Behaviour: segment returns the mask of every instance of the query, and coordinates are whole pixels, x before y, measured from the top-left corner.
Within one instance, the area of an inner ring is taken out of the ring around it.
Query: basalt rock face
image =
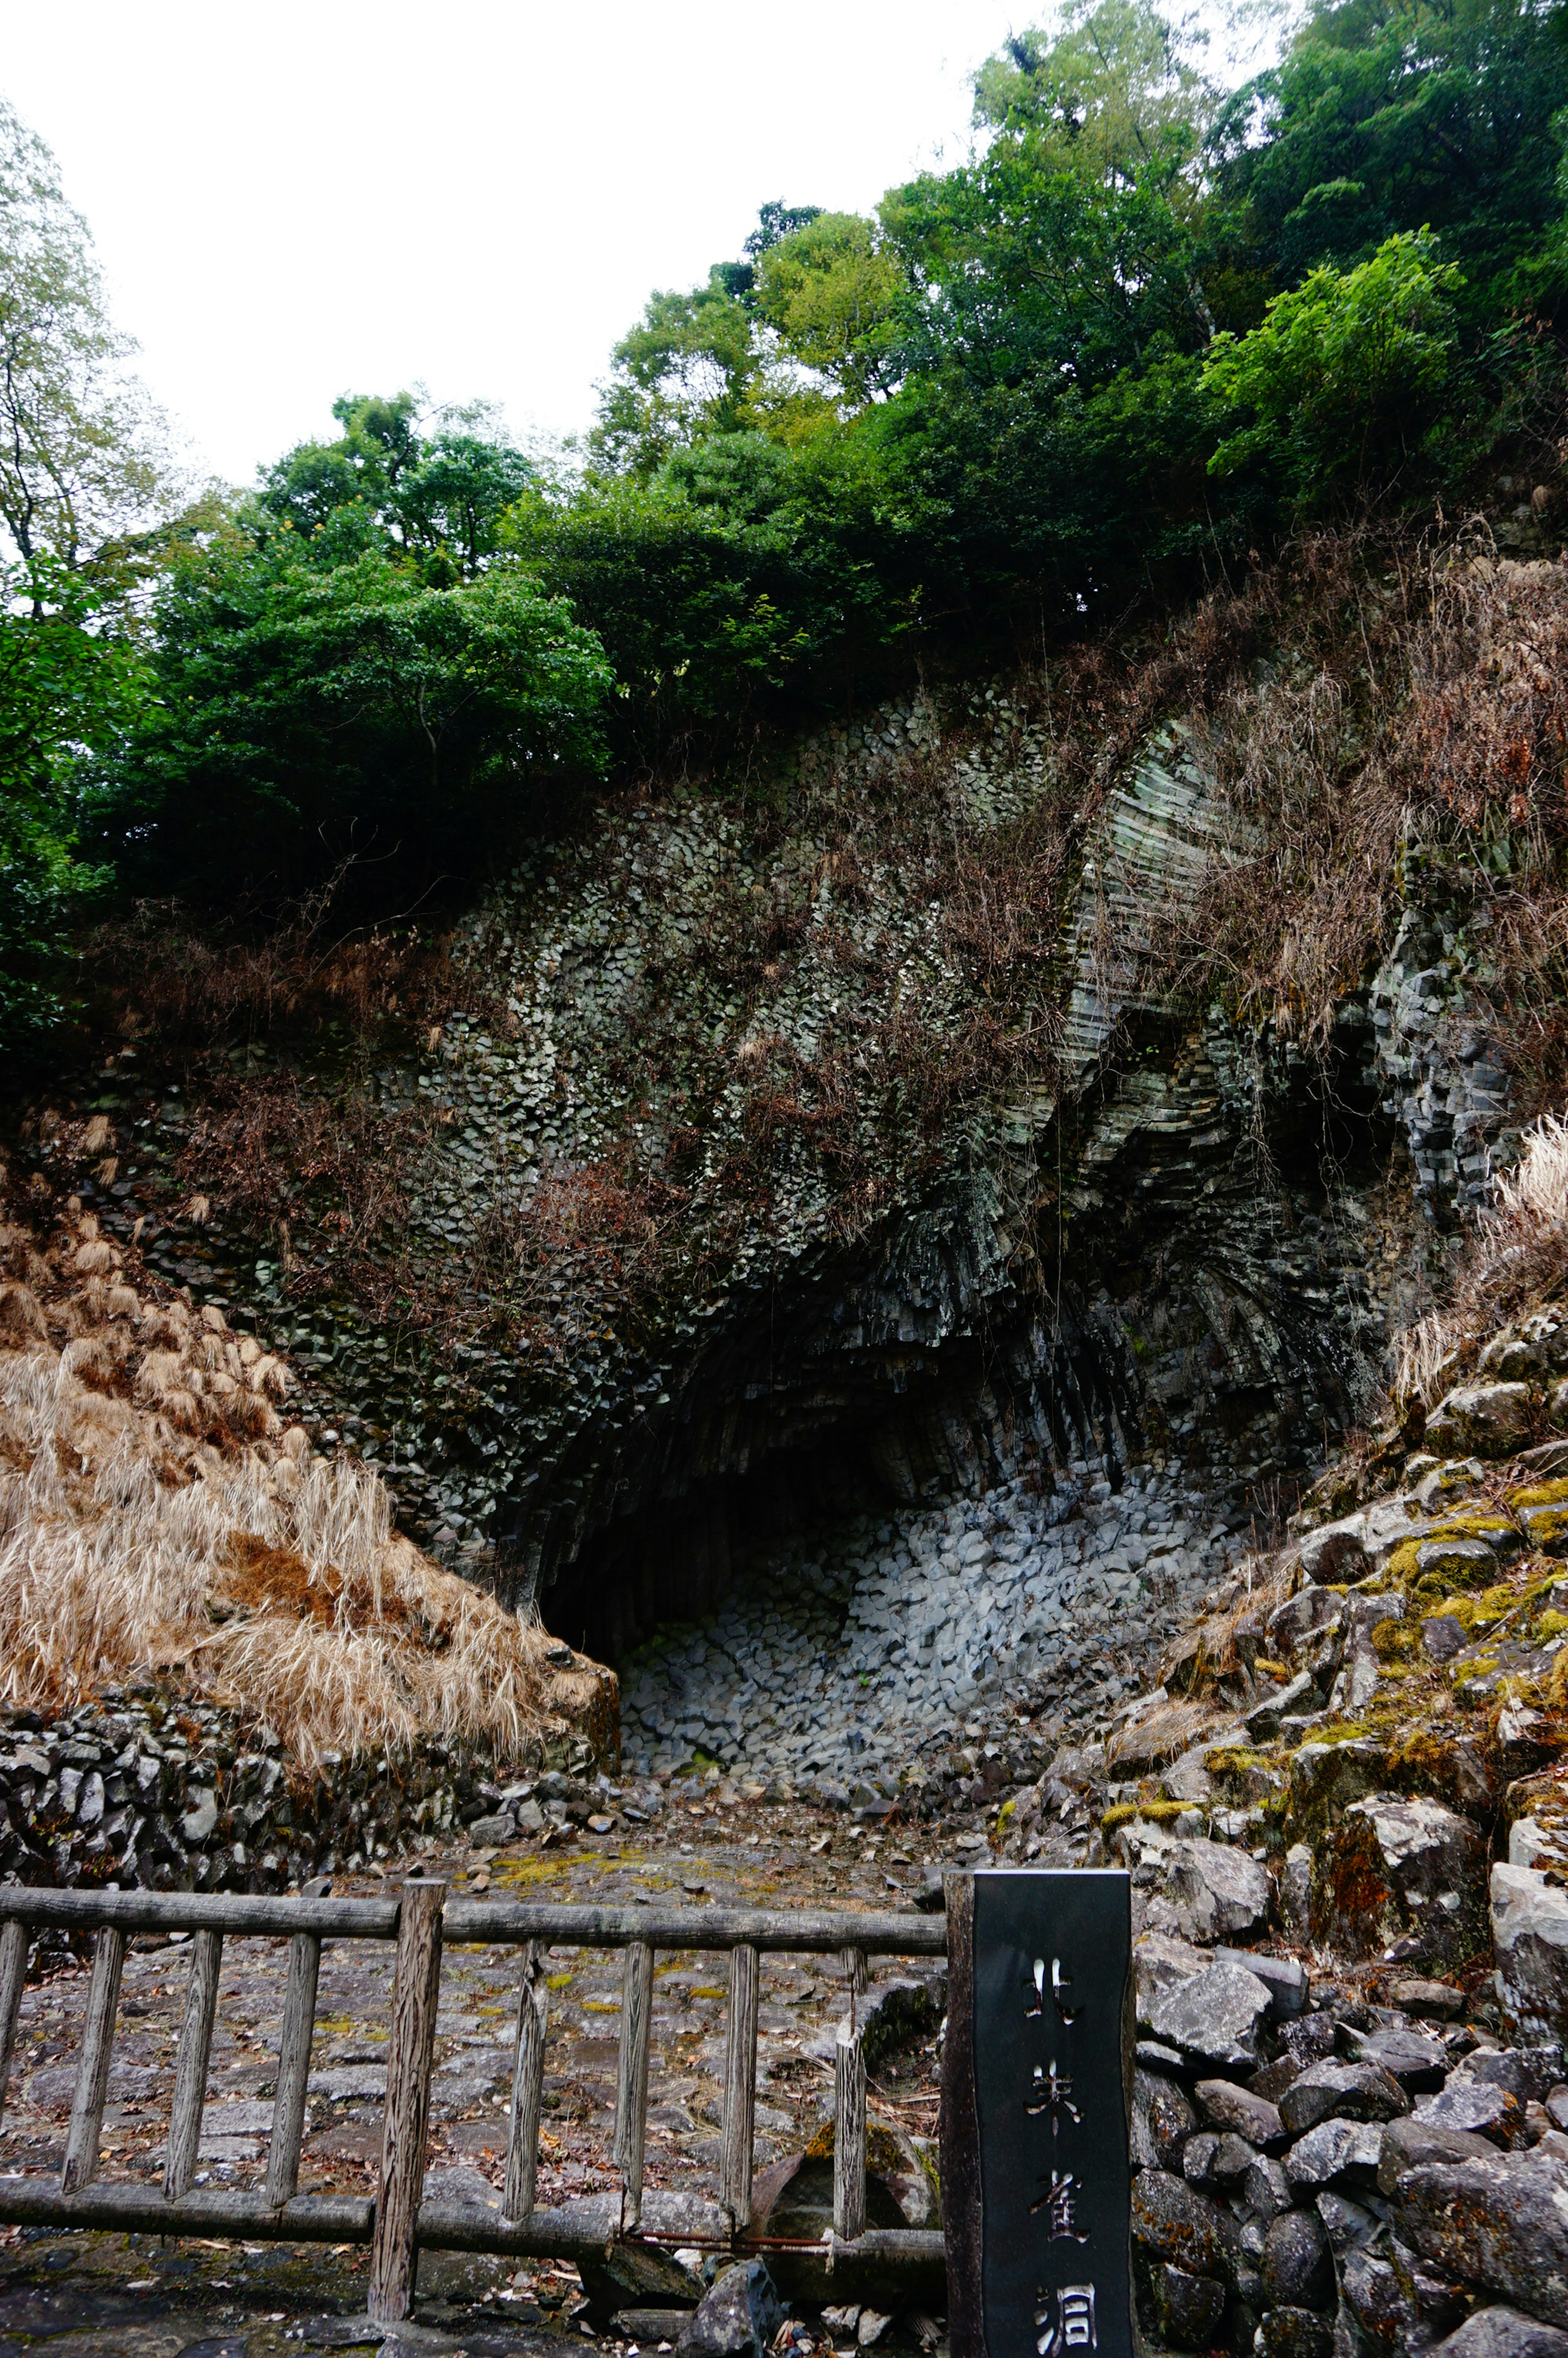
[[[1476,1195],[1488,1147],[1506,1153],[1506,1087],[1465,988],[1474,951],[1435,879],[1411,868],[1407,914],[1385,967],[1342,1009],[1326,1060],[1179,1000],[1150,978],[1159,914],[1191,899],[1213,864],[1245,849],[1178,730],[1156,738],[1028,899],[1043,946],[1010,985],[996,1041],[1035,1026],[1056,1044],[1051,1062],[975,1053],[985,991],[952,924],[966,876],[930,831],[885,817],[928,789],[949,836],[998,860],[1052,800],[1050,746],[1025,709],[993,693],[945,718],[925,698],[805,745],[758,818],[693,795],[600,818],[588,836],[542,844],[470,922],[457,946],[479,1009],[374,1082],[385,1102],[440,1109],[413,1203],[416,1260],[524,1285],[531,1318],[510,1343],[465,1343],[449,1382],[345,1309],[288,1336],[324,1390],[323,1421],[354,1419],[428,1545],[539,1603],[550,1627],[613,1659],[657,1619],[709,1608],[746,1534],[845,1506],[904,1504],[1031,1463],[1046,1487],[1071,1463],[1120,1476],[1139,1457],[1207,1470],[1241,1510],[1259,1485],[1309,1462],[1372,1395],[1390,1326],[1411,1314],[1442,1231]],[[969,1058],[970,1082],[944,1095],[943,1066]]]

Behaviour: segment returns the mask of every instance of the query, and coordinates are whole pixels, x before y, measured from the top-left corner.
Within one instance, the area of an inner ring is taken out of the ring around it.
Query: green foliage
[[[437,851],[514,809],[520,785],[601,765],[598,714],[611,684],[598,638],[522,572],[503,564],[463,577],[444,535],[427,551],[366,539],[375,518],[360,492],[302,532],[289,514],[278,517],[269,493],[233,511],[204,545],[176,561],[157,608],[157,703],[120,770],[113,800],[124,856],[146,872],[218,895],[242,882],[265,899],[299,890],[321,863],[356,850],[428,864]],[[398,488],[420,482],[430,462],[419,452],[401,471]],[[291,498],[307,473],[316,497],[322,478],[315,468],[289,473]]]
[[[1425,231],[1387,239],[1371,259],[1345,274],[1322,264],[1299,287],[1272,299],[1262,324],[1243,337],[1219,336],[1209,349],[1202,386],[1229,416],[1249,416],[1252,422],[1227,434],[1208,461],[1217,475],[1263,463],[1283,478],[1299,502],[1319,498],[1325,487],[1348,477],[1359,484],[1398,471],[1441,421],[1457,343],[1454,299],[1463,281],[1456,266],[1436,262],[1434,240]]]
[[[146,692],[144,669],[128,645],[99,631],[92,595],[77,576],[41,561],[27,568],[0,569],[0,1049],[13,1053],[37,1043],[58,1019],[69,931],[79,912],[108,882],[108,871],[79,857],[83,811],[94,765],[122,742],[138,717]]]

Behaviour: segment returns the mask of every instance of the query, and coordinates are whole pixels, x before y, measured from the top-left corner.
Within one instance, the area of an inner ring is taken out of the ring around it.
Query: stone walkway
[[[363,2302],[365,2255],[180,2244],[113,2236],[59,2237],[0,2231],[0,2358],[36,2349],[81,2358],[255,2358],[348,2347],[504,2358],[585,2338],[582,2294],[573,2269],[433,2255],[420,2261],[418,2333],[345,2340]],[[447,1876],[455,1889],[607,1902],[656,1896],[687,1901],[914,1906],[929,1847],[893,1828],[868,1833],[844,1818],[749,1802],[730,1786],[692,1783],[684,1790],[642,1792],[640,1826],[605,1794],[617,1823],[606,1838],[551,1833],[498,1855],[460,1849],[426,1855],[418,1871]],[[504,2167],[519,1959],[507,1949],[449,1949],[444,1957],[427,2190],[497,2202]],[[339,1942],[323,1950],[300,2191],[373,2192],[380,2147],[391,1956],[387,1945]],[[546,2205],[620,2187],[611,2160],[621,1994],[619,1952],[556,1949],[550,1954],[549,2041],[537,2201]],[[657,1958],[646,2186],[711,2195],[718,2177],[728,1969],[722,1954],[661,1954]],[[198,2185],[259,2186],[264,2174],[287,1961],[284,1942],[226,1946]],[[805,2147],[830,2117],[834,2026],[849,2003],[838,1959],[764,1959],[760,2015],[756,2167]],[[158,2180],[186,1976],[184,1943],[136,1939],[126,1960],[103,2143],[103,2176]],[[87,1985],[85,1965],[71,1962],[27,1992],[0,2145],[0,2173],[54,2173],[60,2168]],[[917,2224],[931,2216],[919,2148],[935,2136],[942,1974],[928,1961],[878,1964],[863,2008],[892,1981],[930,1987],[921,2031],[874,2071],[871,2106],[890,2180]],[[386,1887],[360,1877],[334,1887],[368,1893]],[[884,2346],[915,2348],[913,2337],[892,2331]]]
[[[663,1629],[622,1666],[622,1725],[627,1763],[644,1774],[681,1768],[697,1758],[834,1802],[859,1780],[896,1793],[898,1774],[975,1714],[994,1712],[1051,1681],[1087,1686],[1100,1658],[1162,1640],[1195,1595],[1215,1583],[1239,1545],[1200,1486],[1139,1467],[1118,1494],[1097,1470],[1077,1463],[1054,1494],[1042,1497],[1026,1480],[880,1523],[865,1517],[836,1532],[792,1541],[742,1566],[730,1597],[708,1621]],[[1098,1689],[1101,1702],[1119,1692],[1114,1668]]]

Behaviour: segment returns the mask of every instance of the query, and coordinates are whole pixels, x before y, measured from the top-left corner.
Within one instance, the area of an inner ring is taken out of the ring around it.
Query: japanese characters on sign
[[[977,1874],[973,1886],[972,2050],[980,2203],[981,2311],[986,2358],[1058,2358],[1080,2351],[1104,2358],[1132,2358],[1136,2348],[1130,2296],[1130,2184],[1124,2011],[1130,1971],[1130,1887],[1120,1873],[999,1871]]]

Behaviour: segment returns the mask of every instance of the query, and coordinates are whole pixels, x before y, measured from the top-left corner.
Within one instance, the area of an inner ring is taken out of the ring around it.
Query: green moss
[[[1553,1609],[1546,1612],[1541,1616],[1537,1632],[1540,1639],[1545,1642],[1568,1633],[1568,1616]]]
[[[1146,1802],[1130,1802],[1114,1805],[1104,1813],[1100,1822],[1102,1832],[1108,1834],[1138,1818],[1158,1824],[1169,1823],[1195,1806],[1190,1803],[1168,1800]]]
[[[1508,1492],[1509,1506],[1517,1512],[1526,1509],[1568,1502],[1568,1478],[1545,1484],[1523,1487]]]
[[[1372,1630],[1370,1640],[1374,1653],[1385,1666],[1405,1659],[1413,1651],[1418,1640],[1416,1632],[1399,1620],[1390,1617],[1379,1622]]]

